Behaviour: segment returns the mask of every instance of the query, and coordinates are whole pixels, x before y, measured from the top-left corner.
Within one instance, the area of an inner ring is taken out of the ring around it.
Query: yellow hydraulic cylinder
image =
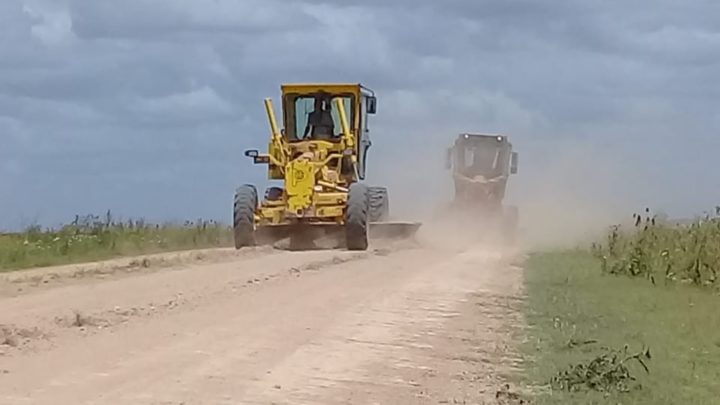
[[[273,137],[277,139],[281,136],[276,119],[272,102],[271,98],[265,98],[265,105]]]
[[[340,120],[346,147],[354,149],[354,139],[353,135],[350,131],[350,127],[348,122],[347,117],[342,98],[335,98],[335,102],[336,106],[339,116]]]

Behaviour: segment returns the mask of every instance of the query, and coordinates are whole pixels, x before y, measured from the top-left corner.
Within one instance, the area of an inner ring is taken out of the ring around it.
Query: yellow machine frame
[[[313,225],[332,224],[343,225],[349,185],[364,178],[364,155],[371,142],[367,138],[367,115],[375,113],[376,99],[373,92],[359,84],[286,84],[281,86],[284,130],[279,128],[271,98],[265,99],[265,106],[271,130],[271,139],[268,146],[268,153],[260,153],[256,150],[249,150],[244,153],[254,159],[255,164],[268,164],[268,179],[285,181],[281,198],[265,199],[260,202],[255,215],[256,227],[304,223]],[[338,138],[331,140],[301,139],[289,139],[286,129],[295,124],[295,114],[294,101],[298,96],[328,95],[333,101],[340,121],[341,133]],[[342,97],[351,97],[350,122]]]

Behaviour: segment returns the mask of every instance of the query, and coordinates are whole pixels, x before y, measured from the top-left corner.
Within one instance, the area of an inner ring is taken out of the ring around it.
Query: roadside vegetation
[[[0,234],[0,271],[6,271],[37,267],[95,261],[130,255],[156,253],[189,249],[232,246],[232,234],[229,227],[212,221],[201,220],[179,224],[153,224],[140,220],[114,220],[109,212],[104,217],[95,216],[77,217],[71,223],[55,229],[43,229],[37,226],[30,227],[23,232]]]
[[[527,358],[525,381],[532,389],[534,404],[715,404],[720,396],[720,292],[717,273],[720,268],[720,218],[708,215],[688,224],[675,224],[646,214],[635,216],[630,227],[612,227],[605,241],[589,248],[570,251],[537,253],[531,256],[526,265],[526,283],[528,298],[526,310],[530,337],[524,347]]]

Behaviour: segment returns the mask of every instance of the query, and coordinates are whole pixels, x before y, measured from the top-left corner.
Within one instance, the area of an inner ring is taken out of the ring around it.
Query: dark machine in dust
[[[518,153],[514,151],[508,137],[503,135],[478,134],[462,133],[457,136],[453,145],[447,150],[446,161],[446,169],[451,170],[454,183],[453,211],[463,213],[466,219],[480,220],[485,230],[497,229],[507,242],[515,242],[518,224],[518,210],[516,206],[503,204],[510,176],[517,173],[518,165]]]

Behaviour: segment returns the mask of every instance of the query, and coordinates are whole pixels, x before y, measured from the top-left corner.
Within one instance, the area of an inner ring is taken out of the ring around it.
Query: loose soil
[[[515,334],[522,323],[519,308],[522,271],[510,264],[511,256],[480,248],[436,247],[414,244],[379,243],[362,253],[337,250],[293,252],[267,248],[189,252],[7,274],[0,283],[0,404],[335,404],[358,403],[366,404],[520,403],[505,386],[517,364]]]

